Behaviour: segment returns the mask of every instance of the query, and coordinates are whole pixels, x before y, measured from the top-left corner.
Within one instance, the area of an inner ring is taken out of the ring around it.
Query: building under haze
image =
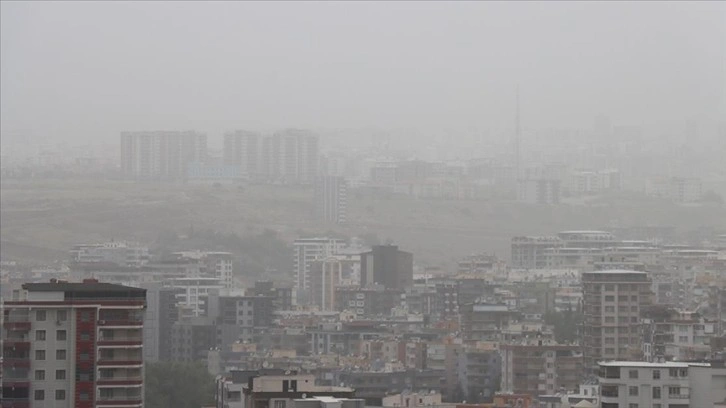
[[[81,283],[67,283],[54,280],[48,283],[25,283],[4,305],[2,337],[4,341],[2,407],[94,407],[98,406],[137,407],[143,405],[143,320],[146,290],[88,280]]]
[[[312,282],[312,278],[310,272],[310,268],[313,261],[325,259],[335,254],[346,245],[342,240],[331,238],[301,238],[294,241],[293,245],[294,249],[293,268],[295,279],[295,285],[297,300],[297,304],[305,304],[308,300]]]
[[[413,281],[413,254],[409,252],[401,251],[394,245],[380,245],[373,246],[371,251],[361,254],[361,286],[366,286],[372,284],[378,284],[382,285],[387,289],[397,289],[402,290],[412,285]]]
[[[314,192],[315,198],[315,213],[317,220],[327,223],[332,223],[341,224],[346,222],[347,212],[347,182],[343,177],[333,176],[321,176],[316,179]]]
[[[262,142],[261,151],[261,159],[262,171],[266,179],[271,182],[287,184],[312,184],[318,175],[320,158],[319,151],[319,137],[309,131],[296,129],[287,129],[265,137]]]
[[[120,140],[121,144],[121,169],[125,178],[135,180],[153,180],[174,181],[186,179],[190,165],[194,163],[205,162],[207,154],[207,135],[192,131],[146,131],[142,132],[122,132]]]
[[[224,137],[224,145],[223,156],[225,165],[237,167],[242,175],[250,179],[255,179],[259,178],[261,169],[261,144],[262,138],[258,133],[249,131],[239,130],[226,133]]]
[[[641,359],[642,353],[641,312],[651,301],[651,280],[646,272],[623,270],[609,270],[605,271],[587,272],[582,274],[583,298],[583,352],[585,369],[596,373],[598,361],[629,360]]]

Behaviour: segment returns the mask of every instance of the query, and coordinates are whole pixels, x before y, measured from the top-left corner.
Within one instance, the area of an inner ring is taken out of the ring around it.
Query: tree
[[[198,408],[205,405],[213,405],[214,400],[215,378],[207,371],[206,366],[200,363],[184,363],[161,362],[157,363],[147,363],[145,367],[145,408]]]

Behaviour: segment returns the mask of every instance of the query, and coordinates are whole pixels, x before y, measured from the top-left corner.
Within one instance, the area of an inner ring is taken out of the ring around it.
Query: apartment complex
[[[122,132],[120,137],[121,143],[121,168],[125,178],[135,180],[154,180],[169,181],[186,180],[190,164],[205,161],[207,153],[207,136],[193,131],[146,131],[144,132]]]
[[[146,290],[87,280],[81,283],[70,283],[55,281],[48,283],[26,283],[4,303],[3,329],[4,349],[3,362],[4,368],[2,407],[75,407],[79,408],[110,407],[141,407],[143,403],[143,317]]]
[[[606,360],[638,360],[642,355],[641,311],[651,303],[651,281],[647,273],[627,270],[611,270],[604,271],[587,272],[582,274],[584,320],[583,325],[583,350],[585,370],[597,370],[597,362]]]
[[[223,160],[225,165],[229,166],[233,166],[239,169],[240,173],[250,179],[258,179],[262,170],[261,163],[261,146],[262,136],[256,132],[241,130],[237,130],[233,132],[229,132],[224,135],[224,145]]]

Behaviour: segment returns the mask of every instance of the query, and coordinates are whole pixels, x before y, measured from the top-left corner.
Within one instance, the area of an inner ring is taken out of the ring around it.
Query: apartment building
[[[304,238],[296,239],[293,244],[294,251],[293,264],[293,270],[295,281],[296,302],[299,304],[307,304],[312,281],[310,273],[310,266],[313,261],[328,258],[335,254],[345,246],[345,241],[333,238],[320,237],[318,238]]]
[[[110,242],[91,244],[82,244],[74,245],[70,251],[70,257],[72,262],[79,263],[112,263],[120,266],[133,267],[139,267],[145,265],[150,260],[150,255],[148,247],[134,243],[122,241],[116,242]]]
[[[412,285],[413,281],[413,255],[412,253],[399,250],[397,245],[378,245],[372,247],[371,251],[361,254],[361,286],[376,284],[382,285],[387,289],[404,290]]]
[[[184,180],[187,176],[188,168],[192,163],[205,161],[207,154],[207,136],[193,131],[144,131],[142,132],[122,132],[120,137],[121,149],[121,169],[126,178],[134,180],[152,180],[175,181]]]
[[[316,219],[325,223],[344,224],[347,220],[347,196],[348,186],[347,182],[343,177],[335,176],[320,176],[315,179],[314,192],[315,215]]]
[[[511,249],[511,262],[512,268],[523,269],[543,269],[547,267],[547,258],[545,253],[547,249],[561,247],[565,245],[558,237],[546,236],[537,237],[531,236],[520,236],[512,238]]]
[[[673,362],[653,363],[634,361],[614,361],[612,362],[600,362],[599,367],[600,399],[602,408],[643,407],[668,408],[690,408],[691,386],[689,375],[689,363]]]
[[[647,273],[643,272],[623,270],[586,272],[582,274],[583,298],[583,348],[585,371],[597,371],[597,362],[605,360],[624,360],[639,359],[642,355],[642,343],[641,314],[643,308],[651,303],[651,281]]]
[[[286,129],[265,137],[262,141],[261,154],[261,161],[262,171],[267,181],[286,184],[312,184],[318,175],[320,162],[319,151],[319,137],[309,131],[297,129]]]
[[[502,331],[508,324],[513,315],[508,306],[503,304],[471,303],[460,306],[460,318],[461,330],[464,341],[496,340],[501,335]]]
[[[284,375],[263,375],[250,378],[248,385],[242,389],[245,408],[294,408],[296,400],[323,396],[337,398],[353,399],[355,392],[352,388],[331,386],[321,386],[316,384],[314,375],[304,375],[291,373]],[[301,404],[307,408],[309,404]]]
[[[582,380],[582,354],[580,345],[567,345],[539,340],[531,340],[518,344],[501,344],[499,348],[502,359],[502,365],[501,390],[503,391],[536,396],[555,393],[561,389],[570,390],[576,389]]]
[[[224,143],[223,160],[225,165],[229,166],[233,166],[239,169],[240,174],[249,179],[253,180],[260,177],[261,167],[261,150],[262,136],[256,132],[241,130],[234,131],[224,134]]]
[[[54,280],[48,283],[25,283],[20,290],[14,291],[11,299],[4,302],[3,327],[3,374],[2,407],[67,408],[124,407],[141,407],[143,403],[143,319],[146,290],[88,280],[81,283],[70,283]]]

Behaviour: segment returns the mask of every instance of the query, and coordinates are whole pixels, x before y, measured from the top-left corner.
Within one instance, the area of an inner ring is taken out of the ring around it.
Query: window
[[[629,370],[629,378],[632,379],[638,379],[638,370]]]
[[[38,360],[45,360],[45,350],[36,350],[35,353],[35,359]]]
[[[55,399],[58,400],[65,400],[66,398],[66,394],[65,390],[61,390],[56,390],[55,393]]]
[[[38,401],[39,400],[44,400],[45,398],[44,390],[35,390],[34,393],[34,400]]]
[[[654,404],[653,404],[652,408],[662,408],[662,405],[658,403]]]
[[[66,378],[66,371],[64,370],[56,370],[56,372],[55,376],[56,380],[65,380]]]
[[[89,400],[89,396],[88,392],[82,391],[79,396],[79,400],[83,401],[87,401]]]
[[[57,313],[57,321],[66,321],[67,319],[67,311],[63,310],[58,310]]]
[[[638,408],[638,404],[636,403],[630,403],[629,406],[629,408]]]
[[[638,396],[638,387],[636,386],[629,386],[629,396]]]
[[[661,378],[660,374],[660,370],[653,370],[652,377],[654,379],[659,379]]]
[[[679,336],[679,342],[683,343],[687,343],[688,341],[688,336]]]
[[[615,299],[615,297],[613,296],[605,296],[605,301],[608,302],[613,302]]]
[[[614,313],[615,309],[614,306],[605,306],[605,312],[610,313]]]
[[[661,397],[661,388],[659,387],[653,387],[652,390],[652,398],[655,399],[660,399]]]
[[[84,322],[88,322],[90,319],[90,312],[86,311],[82,311],[84,312],[81,312],[81,321]]]
[[[65,341],[67,338],[67,334],[66,330],[57,330],[56,335],[56,340],[59,341]]]
[[[287,401],[281,400],[283,401],[278,400],[276,401],[274,401],[274,408],[285,408],[286,402]]]
[[[89,341],[90,339],[90,333],[86,332],[82,332],[80,336],[80,340],[83,341]]]
[[[41,381],[45,379],[45,371],[43,370],[35,370],[35,380],[40,381]]]
[[[680,394],[680,387],[678,386],[672,386],[668,387],[668,392],[669,396],[681,395]]]
[[[614,285],[612,284],[605,284],[604,286],[604,290],[607,291],[614,291]]]
[[[669,376],[672,377],[677,377],[678,375],[678,370],[676,368],[673,368],[669,369]]]
[[[44,330],[36,330],[36,334],[35,339],[37,341],[45,341],[46,339],[46,331]]]
[[[39,310],[37,311],[36,312],[36,321],[45,321],[46,319],[46,311],[44,310]]]
[[[66,350],[62,349],[58,350],[56,350],[56,360],[65,360],[66,358]]]
[[[80,353],[80,360],[82,361],[86,361],[90,359],[90,356],[88,352],[86,351]]]

